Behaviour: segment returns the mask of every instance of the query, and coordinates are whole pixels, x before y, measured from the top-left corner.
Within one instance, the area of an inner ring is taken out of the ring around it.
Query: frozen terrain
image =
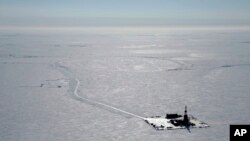
[[[195,29],[184,28],[180,29],[138,28],[99,28],[77,29],[51,28],[7,29],[1,28],[0,34],[0,140],[7,141],[61,141],[68,140],[77,141],[130,140],[160,141],[164,140],[187,141],[229,141],[229,124],[250,124],[250,30],[246,29],[205,29],[201,28]],[[202,129],[191,129],[191,133],[186,130],[172,130],[156,131],[141,119],[158,115],[163,116],[167,113],[177,112],[182,114],[184,105],[189,106],[189,113],[212,126]]]

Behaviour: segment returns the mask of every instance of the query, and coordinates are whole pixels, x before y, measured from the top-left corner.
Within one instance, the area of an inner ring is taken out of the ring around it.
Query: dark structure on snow
[[[189,119],[187,113],[187,106],[185,106],[184,116],[183,120],[183,124],[186,125],[190,124],[189,123]]]
[[[165,117],[157,116],[145,119],[145,122],[152,126],[157,130],[161,130],[168,129],[168,130],[175,129],[188,129],[186,130],[190,131],[190,128],[202,128],[209,127],[209,125],[204,122],[200,121],[191,115],[188,115],[187,110],[187,106],[185,106],[184,114],[182,115],[175,113],[167,113]]]
[[[183,126],[187,127],[196,125],[192,123],[191,123],[188,116],[187,111],[187,106],[185,106],[185,109],[183,117],[182,115],[174,114],[168,114],[166,115],[166,119],[170,119],[171,124],[175,125],[176,126]],[[181,118],[182,117],[184,118]]]

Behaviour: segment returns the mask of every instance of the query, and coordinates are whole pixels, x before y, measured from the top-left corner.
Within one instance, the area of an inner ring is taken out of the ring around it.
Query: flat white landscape
[[[229,141],[229,124],[250,124],[250,117],[250,28],[196,28],[176,28],[172,29],[166,28],[94,28],[82,28],[54,28],[0,29],[0,140],[7,141],[62,141],[66,140],[79,141],[87,141],[120,140],[129,141],[133,140],[154,141],[170,140],[179,141]],[[191,133],[186,130],[171,130],[157,131],[144,122],[142,118],[156,116],[163,116],[167,113],[183,113],[186,104],[188,108],[188,113],[209,124],[210,128],[198,129],[191,129]]]

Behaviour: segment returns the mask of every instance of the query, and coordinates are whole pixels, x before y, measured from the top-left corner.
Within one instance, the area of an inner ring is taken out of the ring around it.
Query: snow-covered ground
[[[0,139],[6,141],[11,141],[15,140],[24,141],[42,140],[51,141],[72,140],[77,141],[88,140],[143,140],[208,141],[212,140],[223,141],[229,140],[229,124],[250,124],[250,94],[250,29],[243,29],[181,29],[150,29],[146,28],[132,29],[102,29],[98,28],[82,29],[61,29],[1,29],[0,34]],[[189,113],[212,126],[202,129],[191,129],[191,134],[185,130],[172,130],[156,131],[144,122],[142,118],[176,112],[182,113],[185,105],[189,106]]]

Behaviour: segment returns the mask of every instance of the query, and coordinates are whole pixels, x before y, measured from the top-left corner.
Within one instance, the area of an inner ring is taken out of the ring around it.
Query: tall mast
[[[189,121],[187,113],[187,106],[185,106],[184,116],[183,119],[183,123],[186,125],[190,124],[189,123]]]

